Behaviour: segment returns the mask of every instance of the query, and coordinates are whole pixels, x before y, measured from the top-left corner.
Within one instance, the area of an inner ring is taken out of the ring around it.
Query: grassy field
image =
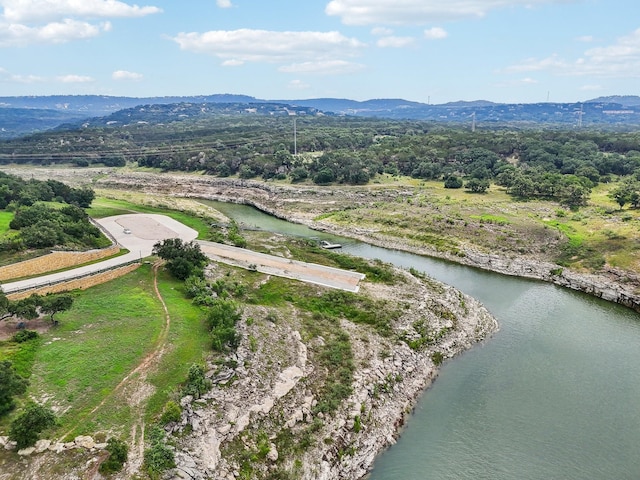
[[[24,374],[31,370],[29,395],[46,402],[58,411],[59,422],[51,437],[65,435],[72,437],[81,434],[94,434],[101,431],[128,434],[133,419],[131,403],[127,401],[127,389],[114,393],[115,388],[157,345],[165,319],[164,311],[153,289],[153,276],[150,265],[146,264],[126,276],[78,293],[71,311],[59,315],[60,324],[41,336],[40,343],[32,348],[17,347],[11,341],[0,345],[0,357],[7,357],[14,361],[20,372]],[[149,370],[149,381],[154,387],[147,411],[149,417],[157,414],[166,400],[185,378],[190,364],[200,362],[207,350],[207,339],[200,322],[201,312],[182,296],[179,283],[161,273],[158,285],[170,309],[171,325],[168,335],[168,343],[158,369]],[[9,419],[5,419],[0,428],[5,427]]]

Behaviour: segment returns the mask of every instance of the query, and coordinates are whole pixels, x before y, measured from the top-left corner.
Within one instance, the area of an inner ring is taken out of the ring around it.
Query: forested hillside
[[[120,166],[131,163],[164,171],[200,171],[206,174],[224,177],[275,179],[320,184],[364,184],[373,181],[377,174],[403,175],[426,180],[443,180],[448,188],[466,188],[475,192],[483,192],[493,183],[505,187],[514,197],[555,199],[570,206],[585,204],[592,188],[600,182],[610,182],[613,176],[628,176],[623,203],[636,203],[640,168],[640,133],[587,129],[523,129],[512,127],[471,129],[428,122],[317,116],[310,110],[307,115],[245,115],[235,114],[198,116],[193,105],[180,105],[137,108],[108,117],[113,124],[44,133],[0,143],[0,159],[1,163],[68,164],[83,167],[91,165]],[[123,124],[128,117],[134,122]]]

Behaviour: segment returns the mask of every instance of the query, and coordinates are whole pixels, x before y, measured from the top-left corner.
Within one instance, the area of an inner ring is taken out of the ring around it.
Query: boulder
[[[42,440],[38,440],[35,445],[35,453],[41,453],[48,449],[50,446],[52,442],[49,440],[44,439]]]
[[[95,447],[95,443],[94,439],[90,436],[79,436],[74,439],[74,441],[75,445],[86,449],[91,449]]]
[[[277,450],[275,444],[271,443],[269,452],[267,454],[267,459],[272,462],[276,462],[278,459],[279,455]]]

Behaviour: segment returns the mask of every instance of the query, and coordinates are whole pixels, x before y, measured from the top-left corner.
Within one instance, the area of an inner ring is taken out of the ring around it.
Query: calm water
[[[302,236],[314,236],[340,242],[349,253],[384,260],[403,267],[414,267],[481,300],[500,322],[501,330],[490,340],[444,365],[437,380],[423,397],[398,443],[379,458],[371,475],[371,480],[457,479],[640,479],[640,315],[627,309],[552,285],[495,274],[419,256],[376,247],[351,240],[323,234],[276,219],[245,206],[213,203],[216,208],[239,221],[271,231]]]

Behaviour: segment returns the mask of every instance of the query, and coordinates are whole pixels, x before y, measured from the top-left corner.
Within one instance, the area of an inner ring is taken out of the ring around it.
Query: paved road
[[[131,262],[151,255],[155,242],[168,238],[180,238],[187,242],[193,240],[199,235],[196,231],[171,218],[164,215],[152,214],[128,214],[104,218],[96,221],[123,247],[129,250],[128,254],[113,258],[104,261],[70,270],[21,281],[6,283],[0,287],[6,294],[30,288],[34,288],[73,279]],[[130,232],[125,234],[125,229]]]
[[[165,215],[153,214],[128,214],[104,218],[96,221],[123,247],[131,253],[94,264],[36,278],[3,284],[1,288],[6,294],[30,288],[34,288],[77,278],[144,258],[151,255],[154,243],[169,238],[180,238],[187,243],[197,238],[197,231]],[[358,282],[364,278],[363,274],[283,258],[210,242],[198,241],[203,251],[212,260],[246,268],[253,264],[261,272],[354,292],[358,291]]]

